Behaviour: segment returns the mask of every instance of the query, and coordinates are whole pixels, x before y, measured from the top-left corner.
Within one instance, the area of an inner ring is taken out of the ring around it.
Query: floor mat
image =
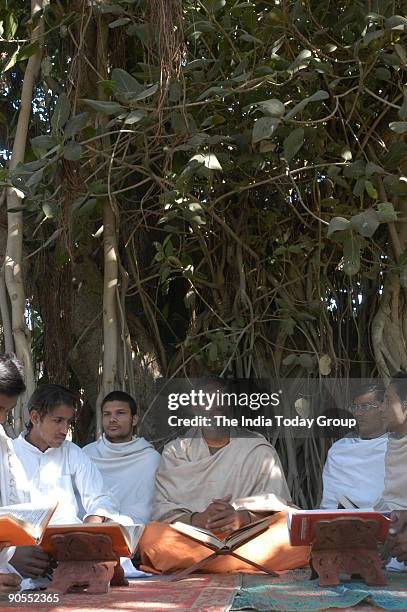
[[[391,574],[387,574],[388,583],[387,587],[369,587],[365,584],[360,582],[344,583],[336,587],[320,588],[318,584],[318,580],[270,581],[266,584],[257,584],[250,586],[243,586],[235,598],[232,610],[252,609],[261,612],[276,610],[283,612],[292,612],[325,610],[333,608],[340,609],[350,608],[361,602],[374,605],[386,610],[407,610],[407,574]]]
[[[25,612],[29,609],[44,612],[65,612],[73,610],[81,610],[81,612],[122,612],[131,611],[154,612],[184,612],[192,610],[196,612],[222,612],[230,610],[234,597],[241,584],[240,575],[218,575],[196,575],[190,578],[177,582],[170,582],[165,578],[157,578],[132,580],[129,587],[112,588],[108,594],[102,595],[75,594],[61,595],[59,604],[35,603],[24,603],[8,604],[3,595],[0,600],[0,611],[5,612]]]

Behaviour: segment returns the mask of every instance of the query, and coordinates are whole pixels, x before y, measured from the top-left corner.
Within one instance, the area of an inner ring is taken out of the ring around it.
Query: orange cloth
[[[139,550],[141,558],[141,569],[146,572],[161,573],[173,573],[189,567],[210,555],[213,551],[206,547],[173,529],[166,523],[153,522],[146,527],[140,542]],[[289,537],[285,512],[279,512],[273,518],[273,522],[267,530],[239,548],[234,552],[264,566],[269,570],[280,571],[308,566],[310,547],[292,547],[289,542]],[[208,562],[201,570],[208,573],[255,572],[255,568],[230,555],[223,555]]]

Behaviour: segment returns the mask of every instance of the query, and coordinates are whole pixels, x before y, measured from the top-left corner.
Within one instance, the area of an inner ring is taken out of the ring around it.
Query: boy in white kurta
[[[84,447],[83,450],[102,474],[106,489],[118,505],[121,513],[131,517],[134,523],[147,524],[151,517],[153,499],[155,484],[155,475],[160,459],[160,455],[148,441],[141,437],[133,436],[133,430],[137,422],[137,408],[135,400],[125,392],[119,391],[113,391],[104,398],[101,406],[103,435],[99,440]]]
[[[103,435],[99,440],[86,446],[83,450],[102,474],[106,489],[118,505],[120,513],[131,517],[134,524],[145,524],[150,522],[155,484],[155,475],[160,459],[160,455],[151,444],[141,437],[133,436],[133,431],[137,421],[137,406],[135,400],[127,393],[120,391],[113,391],[104,398],[101,406]],[[121,562],[127,577],[131,577],[135,571],[130,559],[122,558]]]
[[[23,432],[13,443],[14,449],[24,468],[26,479],[25,488],[32,503],[59,503],[50,523],[80,523],[75,495],[76,489],[86,513],[84,522],[102,522],[107,518],[119,520],[118,508],[104,490],[103,480],[99,472],[82,450],[66,438],[74,416],[76,403],[74,395],[68,390],[58,385],[49,384],[38,387],[29,400],[30,421],[27,431]],[[44,573],[44,567],[27,567],[26,553],[41,550],[36,547],[18,547],[10,562],[22,576],[34,578]]]

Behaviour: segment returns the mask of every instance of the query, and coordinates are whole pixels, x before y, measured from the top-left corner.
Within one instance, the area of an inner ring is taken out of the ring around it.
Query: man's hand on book
[[[95,515],[90,515],[86,517],[83,522],[86,523],[102,523],[106,521],[106,517]]]
[[[35,578],[44,575],[50,566],[50,556],[39,547],[35,546],[18,546],[13,556],[10,561],[10,564],[24,577]]]
[[[0,593],[6,593],[18,591],[21,583],[21,577],[14,573],[0,573]]]
[[[407,562],[407,510],[402,511],[394,511],[391,515],[391,525],[386,543],[386,552],[393,557],[402,562]]]
[[[251,520],[249,512],[245,510],[237,510],[229,503],[231,496],[230,495],[219,499],[214,499],[210,507],[212,507],[212,515],[207,524],[207,528],[214,532],[220,533],[225,537],[229,535],[234,531],[250,523]]]

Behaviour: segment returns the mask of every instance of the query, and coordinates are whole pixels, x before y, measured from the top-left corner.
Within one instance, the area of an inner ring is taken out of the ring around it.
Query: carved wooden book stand
[[[91,594],[108,593],[110,583],[114,586],[128,585],[128,581],[124,578],[124,574],[117,556],[113,550],[111,539],[107,536],[102,534],[72,533],[52,536],[51,540],[54,548],[54,557],[59,563],[53,574],[53,578],[49,590],[65,594],[69,592],[85,592]]]
[[[369,519],[340,517],[334,520],[322,520],[315,523],[311,554],[311,567],[315,570],[319,577],[320,586],[334,586],[340,584],[340,573],[350,577],[354,574],[359,574],[367,584],[381,586],[387,583],[381,568],[381,561],[377,545],[377,534],[380,527],[376,521]]]

